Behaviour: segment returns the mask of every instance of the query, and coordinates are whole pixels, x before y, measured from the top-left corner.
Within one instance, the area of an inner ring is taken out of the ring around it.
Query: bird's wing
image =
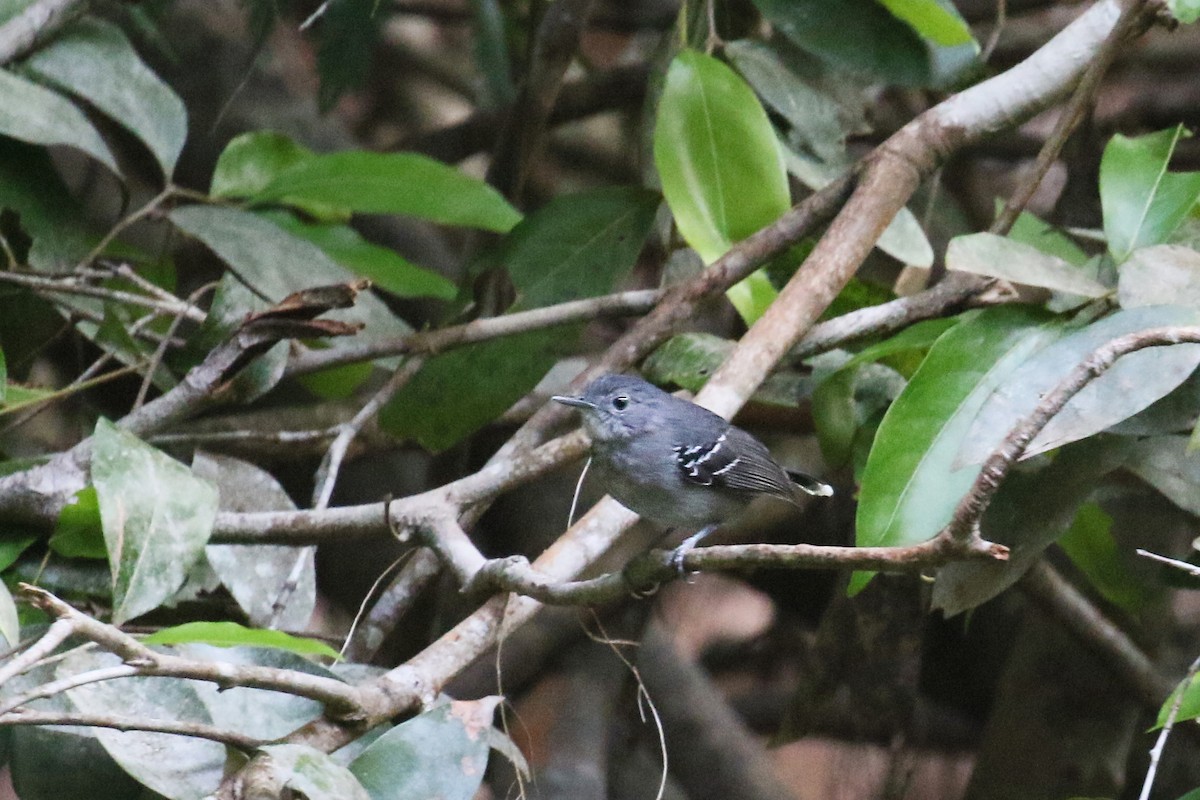
[[[782,468],[774,461],[766,447],[755,438],[737,428],[730,426],[714,439],[690,446],[679,445],[675,447],[676,463],[685,481],[707,486],[715,485],[738,491],[771,494],[787,500],[794,500],[793,485]]]

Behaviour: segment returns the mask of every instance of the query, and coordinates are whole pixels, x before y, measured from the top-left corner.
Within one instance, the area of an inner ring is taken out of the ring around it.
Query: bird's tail
[[[832,486],[817,478],[802,472],[791,470],[786,470],[788,476],[796,486],[797,488],[810,495],[826,497],[833,495],[834,491]]]

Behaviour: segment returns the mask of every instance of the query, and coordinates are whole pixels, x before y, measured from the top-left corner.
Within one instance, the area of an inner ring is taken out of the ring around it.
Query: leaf
[[[724,53],[764,102],[785,118],[792,129],[792,134],[824,163],[840,162],[846,158],[844,143],[845,133],[839,120],[839,107],[833,99],[804,81],[770,45],[754,40],[745,39],[726,43]]]
[[[47,46],[37,51],[23,63],[35,77],[84,99],[135,135],[148,147],[161,167],[165,180],[170,180],[187,135],[187,114],[184,104],[171,88],[144,64],[123,32],[113,25],[91,17],[78,20],[65,29]]]
[[[1087,503],[1080,507],[1070,527],[1058,541],[1059,545],[1097,591],[1110,602],[1135,615],[1145,607],[1150,598],[1144,586],[1131,575],[1119,552],[1111,531],[1113,518],[1095,503]]]
[[[32,144],[43,145],[66,145],[80,150],[103,164],[116,174],[120,172],[110,151],[96,130],[77,107],[54,91],[47,89],[0,68],[0,133]]]
[[[932,79],[933,71],[927,46],[912,28],[900,22],[875,0],[842,0],[836,4],[823,0],[754,0],[754,3],[775,29],[803,49],[840,68],[882,79],[893,84],[913,86],[927,85]]]
[[[931,538],[950,521],[955,507],[978,473],[978,467],[959,468],[953,463],[977,413],[993,390],[1007,381],[1019,365],[1058,336],[1058,326],[1046,323],[1046,317],[1029,308],[1001,307],[967,317],[937,340],[921,365],[886,414],[879,427],[862,477],[856,521],[858,546],[892,546],[914,544]],[[870,580],[870,573],[859,573],[851,579],[851,592],[857,592]]]
[[[521,222],[506,236],[497,258],[507,269],[518,295],[512,310],[529,309],[606,294],[626,278],[636,262],[661,200],[657,194],[636,188],[614,187],[556,197]]]
[[[92,479],[96,488],[113,579],[113,621],[117,625],[157,607],[183,584],[188,571],[200,556],[211,532],[217,509],[217,492],[209,483],[196,477],[183,465],[105,420],[99,419],[93,438]]]
[[[345,151],[304,159],[283,170],[261,191],[252,198],[254,203],[277,202],[292,204],[316,203],[345,208],[360,213],[393,214],[410,216],[444,224],[478,228],[501,233],[509,231],[522,217],[493,187],[436,160],[414,153],[378,153],[359,151]]]
[[[215,197],[250,197],[263,191],[275,177],[288,168],[315,155],[311,149],[297,143],[284,134],[268,131],[252,131],[235,136],[226,146],[217,160],[210,186],[210,194]]]
[[[341,0],[327,4],[318,26],[319,46],[317,52],[317,68],[320,78],[318,93],[318,106],[322,113],[329,111],[343,92],[360,87],[366,79],[375,48],[378,31],[385,15],[378,12],[381,0]]]
[[[944,5],[936,0],[878,0],[882,5],[896,17],[906,23],[921,36],[941,46],[956,46],[974,42],[970,29],[962,18],[954,9],[953,5],[948,3]]]
[[[812,394],[812,412],[823,456],[832,467],[847,463],[851,455],[853,443],[861,421],[855,404],[855,387],[859,367],[897,353],[928,350],[941,335],[958,323],[957,318],[920,321],[895,335],[864,349],[821,379]]]
[[[626,277],[635,263],[653,219],[658,202],[655,195],[640,190],[610,189],[560,197],[537,211],[516,226],[499,248],[499,258],[509,268],[518,297],[512,311],[605,294]],[[433,452],[443,450],[485,425],[530,391],[577,338],[578,325],[535,331],[468,346],[438,356],[425,365],[381,412],[379,421],[385,430],[398,437],[414,439]]]
[[[735,342],[712,334],[700,333],[686,333],[674,336],[648,357],[641,367],[642,374],[651,382],[663,385],[673,384],[693,392],[699,391],[734,348]],[[799,400],[811,393],[811,379],[807,376],[788,370],[770,374],[752,397],[752,401],[794,408]]]
[[[20,624],[16,604],[7,586],[0,580],[0,636],[6,649],[15,647],[20,642]]]
[[[1189,449],[1187,436],[1160,436],[1137,442],[1132,448],[1125,467],[1152,486],[1178,507],[1194,515],[1200,516],[1200,454]]]
[[[1090,278],[1077,267],[1062,259],[1012,239],[989,233],[976,233],[956,237],[950,241],[946,253],[946,265],[948,269],[999,278],[1017,283],[1094,298],[1102,297],[1112,292],[1110,288]]]
[[[371,800],[402,800],[406,798],[438,798],[442,800],[471,800],[481,783],[489,754],[487,731],[491,727],[494,710],[501,698],[493,696],[474,701],[449,701],[395,727],[373,742],[349,767],[370,795]]]
[[[453,282],[439,274],[411,263],[392,250],[369,242],[350,226],[339,224],[305,224],[289,213],[280,212],[261,214],[289,233],[313,243],[340,264],[356,274],[370,279],[375,285],[400,297],[431,297],[451,301],[457,294],[458,288]]]
[[[148,732],[95,728],[95,735],[108,753],[125,771],[151,790],[172,800],[200,800],[216,790],[223,776],[227,749],[220,743],[199,738]],[[70,701],[83,713],[150,719],[211,723],[211,717],[189,681],[154,677],[128,677],[118,681],[101,681],[75,687],[66,691]],[[120,658],[108,653],[78,650],[60,663],[55,675],[61,679],[87,671],[120,665]]]
[[[1200,172],[1182,173],[1167,172],[1169,163],[1179,139],[1187,135],[1183,125],[1135,138],[1115,134],[1106,147],[1101,161],[1099,182],[1105,232],[1110,252],[1119,265],[1137,248],[1164,243],[1200,198]]]
[[[104,559],[108,556],[104,535],[97,492],[94,487],[89,486],[74,494],[73,501],[63,507],[58,516],[54,531],[48,543],[51,551],[68,558],[81,558]]]
[[[290,235],[268,220],[252,213],[231,208],[193,205],[174,209],[169,216],[173,223],[205,244],[223,260],[247,283],[275,302],[303,287],[352,282],[356,277],[311,243]],[[394,316],[379,298],[369,293],[359,294],[355,307],[328,313],[325,318],[367,324],[358,338],[369,340],[399,335],[409,331],[408,326]]]
[[[1157,727],[1164,726],[1174,704],[1182,691],[1183,696],[1182,703],[1175,719],[1176,723],[1200,718],[1200,675],[1195,675],[1187,685],[1176,689],[1161,706],[1157,721]]]
[[[338,653],[323,642],[314,639],[294,636],[278,630],[251,629],[234,622],[221,621],[217,622],[191,622],[160,630],[143,638],[143,643],[167,645],[189,643],[201,643],[221,647],[233,647],[242,646],[272,648],[303,655],[318,655],[336,659],[340,658]]]
[[[26,259],[33,269],[61,271],[72,268],[85,256],[99,239],[85,224],[85,214],[80,204],[72,195],[55,169],[45,148],[37,147],[0,137],[0,209],[7,207],[19,213],[21,227],[34,239]],[[48,306],[30,294],[19,310],[26,312]],[[6,314],[0,314],[0,326],[7,326],[16,315],[6,308]],[[61,324],[56,314],[52,317],[54,330]],[[0,108],[0,118],[6,113]],[[10,357],[16,358],[16,354],[10,351]]]
[[[0,539],[0,571],[5,570],[14,563],[28,547],[41,538],[35,533],[27,534],[10,528]]]
[[[1031,213],[1026,211],[1021,211],[1008,234],[1008,238],[1035,247],[1044,253],[1058,258],[1077,267],[1083,266],[1089,259],[1088,255],[1069,237]],[[1003,207],[1003,203],[997,200],[997,212]]]
[[[779,218],[790,206],[790,196],[783,161],[772,126],[750,87],[729,68],[715,59],[698,52],[684,50],[671,63],[659,103],[654,134],[654,157],[664,193],[681,235],[706,263],[714,262],[734,244]],[[748,324],[760,316],[775,294],[760,272],[760,277],[731,288],[728,296]]]
[[[261,747],[260,751],[268,755],[282,779],[284,787],[298,793],[308,800],[373,800],[353,773],[335,762],[326,754],[309,746],[293,744],[279,744]]]
[[[1200,19],[1200,0],[1167,0],[1169,12],[1183,24],[1191,24]],[[1200,789],[1197,790],[1181,800],[1200,800]]]
[[[1200,308],[1200,253],[1191,248],[1178,245],[1156,245],[1135,250],[1120,269],[1118,283],[1118,298],[1122,308],[1167,304],[1178,305]]]
[[[989,398],[977,417],[958,460],[960,464],[982,463],[1008,432],[1037,406],[1042,397],[1054,389],[1072,369],[1099,347],[1123,335],[1161,326],[1200,324],[1200,311],[1176,306],[1154,306],[1120,311],[1071,333],[1027,361]],[[1056,415],[1026,449],[1023,457],[1029,457],[1097,433],[1141,411],[1182,384],[1200,362],[1200,345],[1189,344],[1143,350],[1126,356],[1081,391]]]
[[[316,601],[315,547],[293,547],[282,545],[208,545],[204,552],[208,563],[252,623],[257,626],[301,630],[308,626]],[[293,510],[297,507],[275,478],[256,465],[231,457],[197,452],[193,461],[193,469],[196,475],[209,481],[218,488],[220,510],[237,512]],[[276,604],[290,588],[284,607],[276,613]]]

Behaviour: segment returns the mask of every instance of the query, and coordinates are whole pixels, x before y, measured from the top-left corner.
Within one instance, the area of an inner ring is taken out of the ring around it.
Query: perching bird
[[[610,374],[595,379],[580,396],[553,396],[553,400],[579,409],[592,443],[592,464],[605,490],[625,507],[657,523],[697,531],[672,553],[672,562],[681,570],[684,555],[721,524],[745,509],[755,497],[765,494],[796,504],[801,493],[820,496],[832,496],[833,487],[807,474],[787,471],[774,460],[763,443],[718,415],[660,389],[638,377]]]

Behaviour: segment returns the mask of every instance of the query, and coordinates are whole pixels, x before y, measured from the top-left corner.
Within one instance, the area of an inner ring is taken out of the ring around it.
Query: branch
[[[50,712],[19,709],[0,716],[0,726],[33,725],[60,725],[110,728],[121,731],[140,731],[178,735],[212,740],[229,746],[249,754],[268,742],[201,723],[178,721],[154,720],[137,717],[71,712]]]
[[[133,672],[122,672],[121,676],[132,675],[183,678],[212,682],[223,688],[238,686],[284,692],[318,701],[326,707],[327,713],[348,720],[357,719],[366,713],[356,688],[337,680],[295,671],[270,667],[219,662],[195,661],[156,651],[113,626],[92,619],[43,589],[24,583],[19,585],[21,597],[34,605],[66,625],[61,628],[50,627],[56,641],[61,642],[64,628],[68,629],[68,635],[80,636],[119,656]],[[45,646],[34,645],[20,659],[23,668],[31,667],[30,653],[46,651]],[[118,677],[114,672],[100,678]],[[70,688],[66,682],[75,679],[66,679],[62,688]]]
[[[942,533],[955,538],[966,538],[977,534],[980,518],[990,503],[1003,479],[1031,442],[1052,418],[1081,390],[1109,369],[1122,356],[1147,348],[1200,342],[1200,326],[1177,326],[1151,329],[1119,337],[1098,348],[1066,376],[1051,392],[1047,394],[1033,411],[1014,427],[984,464],[979,474],[968,492],[960,501],[950,522]]]
[[[39,293],[54,293],[71,294],[96,298],[145,308],[167,316],[183,317],[198,322],[203,322],[206,317],[205,313],[191,304],[177,298],[166,299],[149,297],[140,294],[83,283],[75,276],[57,279],[49,277],[20,272],[0,271],[0,282],[27,287]]]

